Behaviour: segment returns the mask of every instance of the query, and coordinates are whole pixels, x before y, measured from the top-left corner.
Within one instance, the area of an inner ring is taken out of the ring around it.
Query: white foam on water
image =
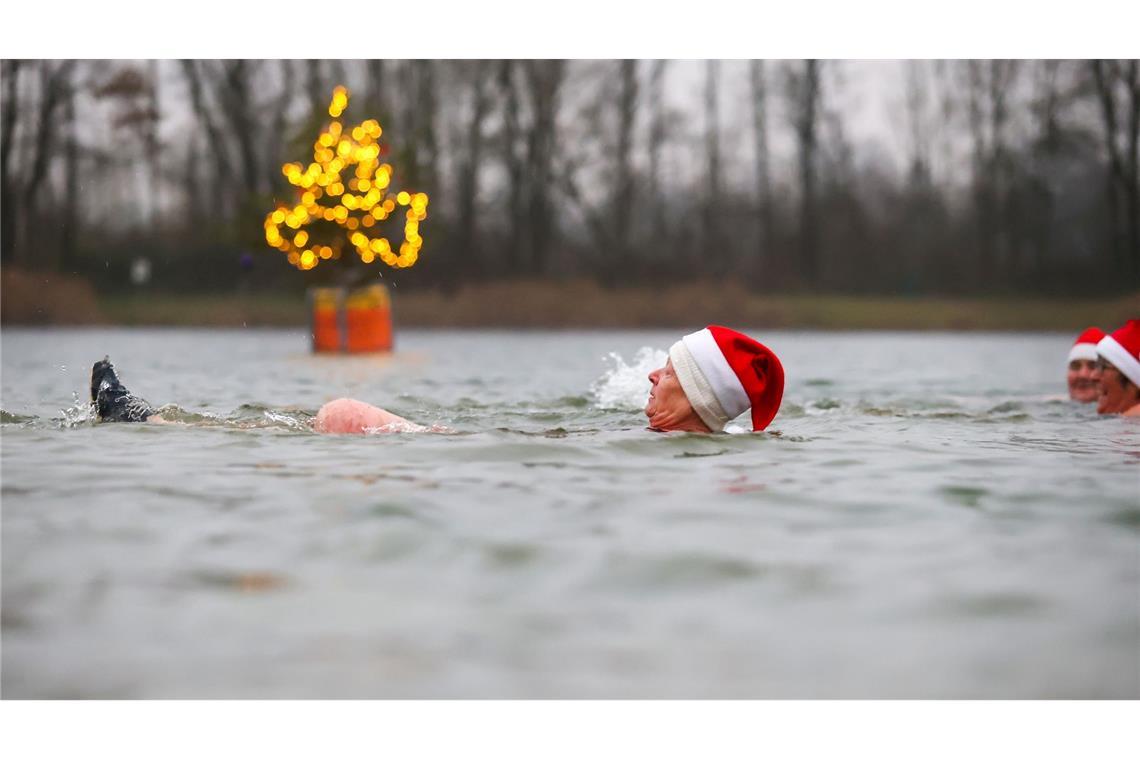
[[[409,433],[430,432],[429,427],[406,421],[401,422],[393,422],[382,426],[374,427],[366,427],[361,431],[366,435],[376,435],[392,433]]]
[[[663,366],[668,358],[667,351],[647,346],[638,349],[629,363],[618,353],[612,352],[603,358],[614,365],[592,384],[590,389],[595,398],[595,407],[605,409],[624,409],[639,410],[645,407],[651,385],[647,377],[650,372]]]
[[[82,400],[77,393],[73,393],[73,403],[70,407],[61,410],[62,418],[58,421],[61,428],[72,428],[86,425],[99,420],[93,402]]]
[[[264,410],[263,417],[272,425],[279,425],[298,430],[306,430],[311,428],[310,422],[288,414],[271,410]]]

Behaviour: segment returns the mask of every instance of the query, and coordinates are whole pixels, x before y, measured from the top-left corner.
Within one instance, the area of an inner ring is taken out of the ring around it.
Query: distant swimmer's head
[[[1099,392],[1097,410],[1099,414],[1127,413],[1140,407],[1140,319],[1131,319],[1123,326],[1097,343]]]
[[[1089,327],[1078,336],[1068,355],[1067,381],[1070,399],[1082,403],[1090,403],[1098,400],[1099,386],[1096,367],[1097,357],[1097,344],[1105,337],[1105,333],[1097,327]]]
[[[671,347],[666,365],[650,374],[651,392],[645,411],[651,428],[658,430],[722,431],[729,422],[750,408],[753,431],[764,430],[777,413],[782,399],[784,383],[784,372],[778,357],[768,348],[746,335],[721,326],[711,325],[704,329],[685,336]]]

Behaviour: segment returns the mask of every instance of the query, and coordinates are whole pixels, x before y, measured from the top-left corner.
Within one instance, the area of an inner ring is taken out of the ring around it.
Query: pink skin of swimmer
[[[363,434],[373,432],[402,432],[420,429],[420,427],[399,416],[365,402],[348,398],[340,398],[325,404],[319,411],[313,421],[313,427],[317,432],[335,434]]]

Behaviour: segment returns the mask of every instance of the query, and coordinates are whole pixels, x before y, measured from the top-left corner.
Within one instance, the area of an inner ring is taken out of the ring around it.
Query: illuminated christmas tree
[[[427,217],[428,195],[422,192],[392,191],[393,167],[380,159],[388,151],[379,141],[383,131],[378,121],[369,119],[352,126],[344,126],[340,119],[348,104],[349,94],[345,87],[337,86],[327,111],[332,119],[313,145],[313,160],[306,168],[297,162],[282,165],[283,174],[296,189],[296,203],[292,206],[281,204],[265,217],[265,242],[286,254],[289,263],[301,270],[310,270],[325,261],[340,259],[347,247],[366,265],[379,260],[392,267],[405,268],[416,264],[423,241],[418,227]],[[379,225],[405,206],[404,237],[396,250],[380,232]]]

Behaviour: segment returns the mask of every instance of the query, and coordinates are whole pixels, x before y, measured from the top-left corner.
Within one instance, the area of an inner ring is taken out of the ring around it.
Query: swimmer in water
[[[417,432],[444,430],[437,426],[430,428],[416,424],[380,408],[352,399],[342,398],[325,404],[311,423],[316,432],[329,433]],[[91,380],[91,399],[102,422],[135,422],[168,423],[148,402],[130,392],[120,381],[109,359],[109,356],[93,365]]]
[[[1140,319],[1130,319],[1120,328],[1097,343],[1099,392],[1097,414],[1121,414],[1128,417],[1140,417]]]
[[[783,392],[784,376],[781,362],[772,351],[746,335],[721,326],[710,326],[678,341],[670,350],[670,358],[665,367],[650,373],[651,390],[645,410],[651,429],[662,431],[720,432],[729,421],[751,408],[753,431],[764,430],[778,411]],[[343,398],[324,404],[312,425],[317,432],[350,434],[393,431],[405,432],[428,430],[385,410],[354,399]]]
[[[685,336],[671,347],[666,365],[650,374],[651,389],[645,410],[650,429],[662,431],[721,432],[728,422],[750,408],[753,431],[764,430],[777,413],[783,396],[784,372],[778,357],[769,349],[746,335],[721,326],[711,325],[704,329]],[[341,397],[323,405],[311,423],[316,432],[331,434],[360,434],[394,432],[445,432],[447,428],[419,425],[367,402]],[[92,397],[102,421],[137,422],[166,422],[147,402],[131,394],[119,381],[107,358],[92,367]]]
[[[1097,327],[1089,327],[1078,336],[1068,355],[1067,381],[1070,399],[1082,403],[1096,402],[1099,397],[1099,385],[1097,373],[1097,344],[1105,337],[1105,333]]]
[[[771,350],[748,336],[725,327],[710,325],[704,329],[685,336],[671,347],[666,365],[650,373],[651,390],[644,411],[651,429],[661,431],[721,432],[731,420],[750,408],[753,432],[765,429],[779,410],[784,388],[784,373],[780,360]]]

